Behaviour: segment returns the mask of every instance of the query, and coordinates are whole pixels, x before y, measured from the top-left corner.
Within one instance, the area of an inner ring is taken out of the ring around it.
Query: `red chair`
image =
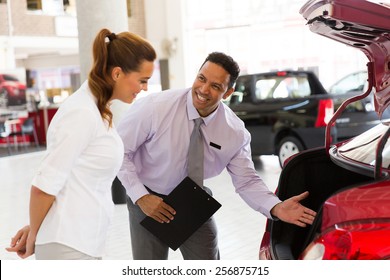
[[[27,144],[31,141],[27,140],[26,136],[33,136],[36,147],[39,148],[39,144],[37,135],[34,123],[34,119],[31,117],[24,120],[19,129],[12,130],[9,134],[9,137],[14,137],[14,143],[17,148],[18,144],[16,139],[18,136],[22,136],[22,140],[25,148],[27,151]]]

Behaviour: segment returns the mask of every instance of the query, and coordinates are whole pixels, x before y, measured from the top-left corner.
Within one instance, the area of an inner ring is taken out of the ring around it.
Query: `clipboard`
[[[156,221],[151,217],[147,217],[139,223],[173,250],[175,251],[221,207],[222,205],[187,176],[173,191],[164,198],[164,201],[176,210],[176,214],[173,220],[168,223],[160,223]]]

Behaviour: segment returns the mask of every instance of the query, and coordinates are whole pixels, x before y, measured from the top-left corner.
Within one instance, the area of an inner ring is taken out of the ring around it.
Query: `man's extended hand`
[[[309,193],[307,191],[299,195],[294,196],[274,206],[271,210],[271,214],[276,217],[285,222],[291,223],[301,227],[306,227],[307,224],[311,225],[313,222],[316,215],[316,212],[300,204],[300,201],[308,197]]]
[[[174,209],[163,201],[163,199],[155,195],[149,194],[147,194],[142,197],[136,201],[136,203],[146,215],[152,218],[161,223],[168,223],[172,220],[173,220],[176,213]]]

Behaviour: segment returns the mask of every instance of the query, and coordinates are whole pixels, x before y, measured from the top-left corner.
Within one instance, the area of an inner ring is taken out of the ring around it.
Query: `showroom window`
[[[39,11],[44,13],[45,14],[51,14],[51,15],[55,14],[55,15],[59,14],[63,14],[66,9],[70,6],[71,2],[70,0],[28,0],[26,1],[27,5],[27,10],[30,11]]]
[[[41,10],[42,8],[42,1],[40,0],[27,0],[27,9],[30,10]]]

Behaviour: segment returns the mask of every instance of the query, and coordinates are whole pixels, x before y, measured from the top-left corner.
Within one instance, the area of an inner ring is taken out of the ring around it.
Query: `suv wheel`
[[[278,146],[277,153],[279,160],[280,166],[283,167],[283,165],[286,159],[295,154],[303,150],[304,150],[302,143],[295,137],[291,136],[289,136],[284,138],[280,141]]]

